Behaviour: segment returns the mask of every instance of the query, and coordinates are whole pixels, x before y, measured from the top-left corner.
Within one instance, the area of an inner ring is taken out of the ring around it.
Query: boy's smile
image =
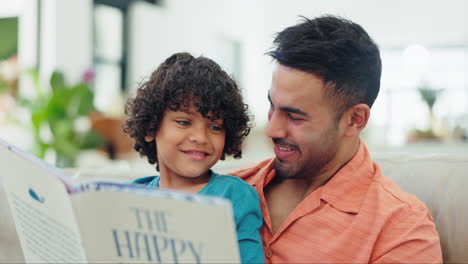
[[[189,158],[195,160],[202,160],[206,158],[210,154],[204,151],[194,150],[183,150],[181,151],[188,155]]]
[[[161,176],[160,187],[167,188],[183,188],[195,184],[202,185],[208,182],[210,177],[209,170],[220,158],[223,152],[225,141],[225,131],[223,127],[223,119],[211,120],[202,116],[193,105],[186,111],[173,111],[169,109],[165,111],[158,130],[154,138],[150,137],[144,138],[148,141],[155,139],[156,143],[156,149]]]

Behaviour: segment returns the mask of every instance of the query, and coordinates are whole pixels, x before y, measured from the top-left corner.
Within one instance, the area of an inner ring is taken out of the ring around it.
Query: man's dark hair
[[[340,118],[344,111],[357,104],[362,103],[372,107],[380,89],[381,61],[378,47],[362,27],[354,22],[336,16],[326,15],[310,19],[303,17],[301,22],[295,26],[289,27],[278,33],[274,41],[274,48],[267,53],[282,65],[293,68],[316,75],[323,80],[328,89],[326,94],[332,103],[337,105],[337,118]]]
[[[251,116],[247,106],[243,101],[241,92],[234,80],[212,60],[201,56],[196,58],[188,53],[176,53],[165,60],[152,74],[149,80],[140,86],[134,99],[129,99],[125,107],[125,113],[129,116],[123,127],[125,132],[135,139],[134,149],[147,158],[150,164],[158,163],[156,147],[157,141],[145,142],[145,136],[154,136],[159,128],[164,112],[168,109],[175,111],[187,111],[192,103],[204,117],[213,120],[222,118],[225,131],[225,144],[221,158],[223,161],[226,155],[232,155],[236,158],[240,158],[242,154],[241,147],[243,141],[251,129]]]

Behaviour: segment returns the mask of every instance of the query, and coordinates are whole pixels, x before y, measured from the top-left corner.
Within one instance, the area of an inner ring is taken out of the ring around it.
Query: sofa
[[[415,195],[427,205],[433,217],[440,236],[444,263],[468,263],[468,150],[466,154],[449,155],[435,154],[430,155],[393,153],[372,153],[374,159],[382,168],[384,173],[400,185],[402,189]],[[3,187],[0,187],[0,263],[19,263],[24,262],[19,242],[15,230],[12,217],[9,210]],[[66,170],[66,174],[75,175],[79,172],[79,177],[82,181],[97,180],[108,180],[123,181],[150,174],[147,169],[138,169],[122,166],[114,166],[109,168],[97,169]],[[246,161],[240,162],[220,162],[216,169],[219,172],[226,172],[234,168],[244,166]]]

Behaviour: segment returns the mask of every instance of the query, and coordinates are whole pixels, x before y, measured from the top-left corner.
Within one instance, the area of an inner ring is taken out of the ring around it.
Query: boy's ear
[[[346,111],[343,115],[342,120],[344,127],[344,135],[350,137],[359,135],[360,131],[362,131],[366,126],[370,116],[370,107],[366,104],[357,104],[352,107]]]
[[[154,139],[154,137],[150,136],[145,136],[144,138],[146,142],[152,142]]]

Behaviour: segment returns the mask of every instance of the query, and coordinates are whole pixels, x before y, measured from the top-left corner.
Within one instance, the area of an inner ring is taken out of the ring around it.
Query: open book
[[[0,174],[8,199],[25,258],[28,263],[192,263],[239,263],[240,261],[234,221],[230,201],[220,198],[151,189],[141,186],[104,182],[98,182],[79,184],[74,182],[60,170],[0,140]]]

